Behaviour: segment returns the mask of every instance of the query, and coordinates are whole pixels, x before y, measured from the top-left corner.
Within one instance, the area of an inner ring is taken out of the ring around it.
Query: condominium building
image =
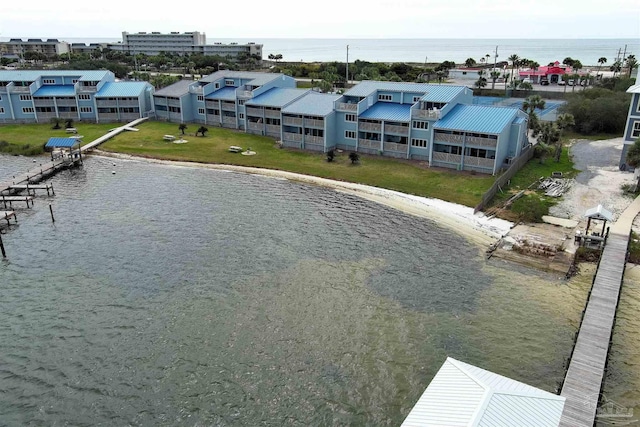
[[[29,39],[25,40],[14,38],[6,42],[0,42],[0,56],[4,57],[23,58],[25,53],[31,52],[43,54],[49,57],[51,57],[68,53],[70,49],[69,43],[55,39]]]
[[[309,90],[295,89],[295,80],[282,74],[219,71],[196,82],[182,81],[156,92],[154,96],[156,118],[178,122],[193,122],[236,129],[249,133],[271,136],[287,147],[324,152],[334,149],[339,149],[398,158],[419,160],[434,166],[494,174],[530,148],[527,132],[528,115],[518,108],[472,105],[473,95],[469,88],[461,86],[393,82],[363,81],[342,95],[322,94]]]
[[[116,82],[114,74],[107,70],[91,71],[63,70],[21,70],[19,71],[0,71],[0,123],[47,123],[53,118],[70,119],[95,122],[113,122],[128,121],[151,115],[153,108],[152,100],[153,88],[148,82]]]
[[[623,137],[624,142],[623,145],[619,164],[621,169],[627,169],[626,157],[629,149],[640,137],[640,84],[638,84],[638,79],[636,79],[636,84],[628,88],[627,93],[631,93],[631,100],[626,123],[625,130]]]
[[[243,44],[232,43],[228,44],[217,43],[207,46],[205,33],[195,31],[182,33],[176,32],[166,33],[154,32],[122,33],[123,38],[122,43],[117,43],[109,44],[109,48],[116,51],[120,51],[135,54],[157,55],[163,52],[181,55],[194,54],[214,55],[236,57],[243,54],[256,57],[262,58],[262,45],[253,43]]]

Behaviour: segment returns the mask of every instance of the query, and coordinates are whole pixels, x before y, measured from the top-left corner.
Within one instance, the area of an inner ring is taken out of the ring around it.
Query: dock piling
[[[53,205],[49,204],[49,208],[51,216],[52,222],[55,223],[55,220],[52,208],[52,206]]]
[[[3,258],[6,258],[6,254],[2,239],[2,234],[0,231],[0,250],[2,254]]]

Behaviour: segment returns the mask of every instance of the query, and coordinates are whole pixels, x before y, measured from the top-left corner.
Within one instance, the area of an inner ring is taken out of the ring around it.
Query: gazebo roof
[[[55,137],[51,137],[46,144],[45,147],[50,148],[74,148],[75,146],[80,144],[80,140],[77,138],[69,138]]]
[[[599,220],[605,220],[610,222],[613,221],[613,216],[611,212],[607,210],[601,205],[599,204],[597,207],[591,208],[586,211],[584,217],[587,218]]]

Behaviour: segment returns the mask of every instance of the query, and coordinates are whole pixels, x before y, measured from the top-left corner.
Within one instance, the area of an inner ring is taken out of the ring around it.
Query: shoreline
[[[288,180],[332,189],[336,191],[354,195],[398,210],[410,215],[428,219],[462,236],[472,242],[487,248],[508,233],[514,224],[508,221],[497,218],[490,218],[481,213],[474,215],[473,208],[433,198],[420,197],[391,190],[366,185],[333,180],[291,172],[270,169],[220,164],[166,160],[149,157],[136,156],[99,150],[94,150],[94,155],[99,156],[174,166],[202,168],[243,173]]]

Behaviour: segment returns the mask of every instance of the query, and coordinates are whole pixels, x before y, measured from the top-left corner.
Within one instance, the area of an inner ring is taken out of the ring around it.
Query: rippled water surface
[[[434,223],[329,189],[243,174],[91,157],[82,169],[66,171],[53,178],[56,197],[39,197],[33,210],[19,212],[19,226],[2,235],[10,258],[0,264],[0,420],[9,425],[94,425],[399,425],[448,355],[551,391],[560,385],[591,279],[587,274],[568,283],[507,264],[485,262],[482,250]],[[0,157],[0,178],[32,165],[32,159]],[[57,220],[52,224],[47,204],[51,203]]]

